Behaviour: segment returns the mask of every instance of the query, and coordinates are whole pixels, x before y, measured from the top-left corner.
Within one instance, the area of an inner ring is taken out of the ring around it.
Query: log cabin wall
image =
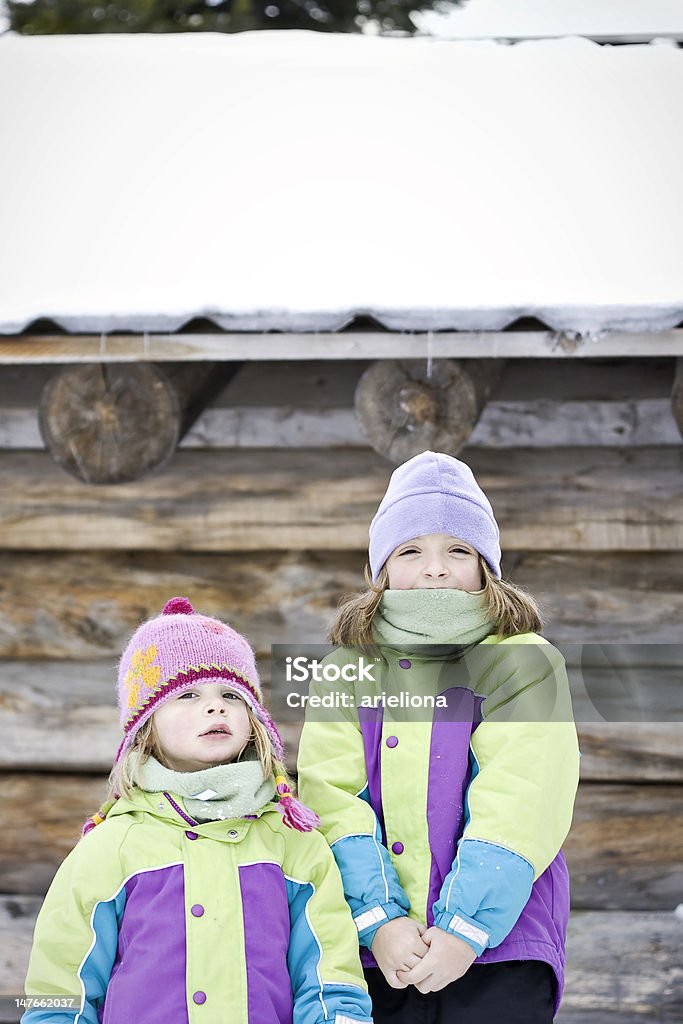
[[[246,363],[194,425],[167,466],[132,484],[88,486],[67,475],[43,448],[38,426],[39,397],[55,367],[5,367],[0,374],[0,763],[4,809],[0,856],[1,1022],[18,1019],[10,999],[20,994],[35,915],[55,869],[76,840],[83,817],[97,809],[118,738],[114,688],[116,659],[133,628],[175,594],[187,595],[200,610],[225,618],[249,637],[262,661],[266,683],[271,643],[323,641],[339,597],[361,586],[368,524],[393,467],[369,447],[353,410],[354,389],[368,362]],[[505,574],[537,596],[545,612],[547,638],[562,643],[678,644],[683,620],[683,453],[670,406],[674,359],[578,360],[529,359],[508,362],[461,457],[469,462],[491,500],[501,527]],[[581,722],[582,778],[573,827],[566,844],[573,894],[567,990],[560,1018],[563,1024],[628,1024],[656,1020],[670,1024],[683,1018],[680,954],[683,920],[672,911],[682,902],[683,772],[681,713],[672,716],[665,694],[682,692],[683,666],[666,646],[642,647],[638,672],[640,687],[658,679],[662,703],[651,722]],[[293,766],[299,727],[290,724],[284,731]]]

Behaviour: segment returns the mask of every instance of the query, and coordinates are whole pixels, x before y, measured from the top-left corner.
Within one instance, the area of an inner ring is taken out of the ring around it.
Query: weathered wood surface
[[[104,363],[66,367],[54,375],[46,384],[40,399],[39,420],[41,436],[57,464],[83,482],[94,484],[120,483],[140,478],[152,470],[166,464],[176,450],[178,443],[206,405],[220,392],[239,367],[226,363],[196,363],[170,364],[160,367],[148,363],[113,365]]]
[[[445,360],[429,361],[413,360],[385,360],[374,363],[365,370],[356,387],[354,405],[365,436],[372,447],[395,463],[401,463],[426,450],[439,451],[456,456],[469,440],[504,365],[503,360]]]
[[[469,439],[469,446],[495,448],[581,446],[643,447],[657,445],[679,445],[681,441],[667,398],[615,402],[492,401],[487,404]],[[179,444],[182,449],[213,448],[314,448],[367,447],[368,443],[353,408],[300,409],[285,406],[213,408],[205,410]],[[38,450],[43,448],[36,409],[0,409],[0,448]]]
[[[651,1009],[642,1013],[634,1013],[593,1008],[585,1010],[561,1010],[556,1019],[556,1024],[680,1024],[680,1018],[677,1014],[673,1016],[668,1014],[662,1015]]]
[[[677,360],[676,370],[672,389],[671,404],[672,414],[680,435],[683,439],[683,357],[679,357]]]
[[[646,1020],[656,1020],[660,1016],[680,1020],[683,1015],[683,967],[680,952],[683,941],[683,920],[672,913],[653,913],[645,911],[626,913],[596,911],[572,914],[569,922],[567,946],[568,963],[566,996],[563,1006],[566,1011],[608,1011],[622,1013],[647,1014]]]
[[[608,332],[592,336],[544,330],[414,333],[355,330],[335,332],[241,334],[237,333],[94,335],[27,334],[15,337],[0,338],[0,365],[47,363],[213,360],[238,361],[372,359],[414,358],[431,351],[433,358],[551,358],[555,359],[683,356],[683,329],[657,332]]]
[[[581,763],[581,775],[584,780],[634,782],[645,781],[657,783],[683,782],[683,726],[680,722],[670,723],[629,723],[581,723],[577,728],[582,756]]]
[[[120,739],[115,699],[116,658],[106,661],[0,661],[0,768],[29,770],[107,772]],[[683,722],[593,722],[579,721],[578,730],[582,754],[581,772],[583,780],[645,782],[683,782]],[[290,711],[286,716],[276,713],[287,750],[289,767],[294,769],[301,721]],[[261,660],[261,676],[267,698],[275,713],[277,702],[269,689],[269,661]]]
[[[572,875],[572,902],[579,909],[667,910],[680,903],[683,880],[680,852],[683,841],[683,786],[618,786],[589,783],[580,786],[573,827],[564,846]],[[58,865],[78,837],[83,820],[98,809],[104,797],[106,776],[5,772],[2,776],[3,799],[6,808],[0,852],[0,892],[29,894],[45,891]]]
[[[116,700],[116,662],[0,662],[0,768],[6,769],[108,773],[121,738]],[[301,720],[279,721],[279,729],[287,750],[287,763],[291,770],[295,769]],[[261,672],[265,696],[269,698],[268,669]]]
[[[493,400],[504,402],[569,401],[625,401],[635,399],[670,399],[676,363],[674,358],[584,359],[558,362],[552,359],[516,359],[507,362],[492,395]],[[369,362],[360,360],[350,360],[247,362],[211,403],[214,408],[283,406],[312,409],[352,407],[355,388]],[[0,408],[22,408],[37,407],[44,387],[56,370],[51,365],[29,364],[16,366],[6,365],[0,372]]]
[[[0,456],[0,529],[5,549],[62,549],[250,551],[258,550],[365,549],[369,521],[384,493],[390,468],[380,456],[364,451],[339,450],[332,460],[326,452],[307,449],[296,451],[179,452],[170,466],[141,481],[115,486],[92,487],[67,478],[44,453],[3,452]],[[472,449],[467,458],[485,492],[489,495],[501,527],[503,548],[547,551],[596,550],[683,550],[683,448],[646,448],[626,451],[614,449],[518,449],[507,452]]]
[[[673,910],[681,901],[683,889],[683,785],[604,785],[588,783],[579,787],[572,826],[564,847],[572,881],[572,906],[577,909],[634,910]]]
[[[680,946],[683,939],[683,922],[670,913],[626,913],[597,911],[572,913],[568,934],[566,990],[557,1024],[655,1024],[678,1024],[683,1014],[683,971],[680,958]],[[2,971],[0,1013],[0,1024],[14,1024],[19,1018],[9,1000],[22,994],[36,916],[40,907],[40,899],[35,896],[0,896],[0,943]]]
[[[671,390],[673,359],[560,363],[550,360],[519,360],[508,362],[470,437],[470,447],[622,446],[679,445],[681,440],[672,411]],[[367,363],[350,361],[325,363],[247,363],[205,410],[181,442],[181,447],[196,448],[274,447],[366,447],[368,443],[353,408],[354,390]],[[36,405],[50,368],[36,366],[4,367],[0,373],[0,448],[42,449]]]
[[[39,421],[41,436],[56,463],[79,480],[91,484],[118,483],[136,478],[167,462],[175,452],[180,434],[181,410],[177,395],[163,370],[149,364],[115,366],[94,364],[63,368],[46,384],[39,407]]]
[[[171,595],[187,595],[200,610],[225,619],[248,637],[259,654],[269,653],[271,643],[324,642],[341,596],[361,589],[365,552],[272,552],[205,554],[172,552],[44,553],[0,551],[0,658],[114,658],[119,655],[130,634],[144,618],[157,614]],[[683,642],[683,552],[624,553],[558,553],[506,552],[503,563],[505,574],[540,600],[546,623],[544,634],[556,644],[644,643],[650,645],[646,662],[655,659],[658,645]]]

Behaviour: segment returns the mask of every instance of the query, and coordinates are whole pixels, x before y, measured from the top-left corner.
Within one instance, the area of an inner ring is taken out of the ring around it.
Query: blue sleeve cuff
[[[385,923],[400,916],[406,916],[407,910],[395,902],[384,904],[379,904],[363,908],[354,915],[354,922],[358,930],[360,945],[370,949],[377,930]]]
[[[487,946],[496,947],[504,940],[514,926],[530,896],[534,877],[534,868],[526,859],[506,848],[484,840],[464,839],[460,843],[453,867],[444,881],[439,898],[433,908],[435,924],[467,941],[479,956]]]
[[[481,955],[489,944],[490,938],[489,932],[484,929],[473,919],[458,911],[451,913],[444,911],[435,916],[434,921],[435,926],[441,928],[468,943],[477,955]]]
[[[360,945],[370,948],[376,932],[381,925],[396,917],[406,915],[411,905],[401,886],[388,852],[377,836],[363,834],[344,837],[333,843],[331,848],[341,875],[345,897],[350,908],[359,933]]]

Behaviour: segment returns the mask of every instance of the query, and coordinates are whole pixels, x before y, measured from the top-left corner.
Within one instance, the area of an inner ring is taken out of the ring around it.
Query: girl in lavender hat
[[[58,870],[38,918],[26,985],[29,1008],[22,1017],[23,1024],[122,1024],[136,1020],[146,1024],[338,1024],[371,1023],[370,1003],[359,962],[356,935],[334,860],[323,837],[313,829],[318,819],[295,798],[285,769],[281,737],[263,702],[253,651],[244,637],[219,620],[195,613],[187,598],[173,598],[159,616],[139,626],[123,654],[119,670],[119,704],[124,735],[111,776],[110,800],[85,825],[83,838]]]
[[[564,663],[558,651],[538,634],[542,625],[536,603],[519,588],[501,579],[499,533],[491,505],[466,464],[441,453],[425,452],[396,469],[370,527],[368,588],[342,605],[330,638],[340,646],[327,660],[339,670],[327,676],[359,679],[350,686],[356,711],[305,723],[299,751],[299,784],[302,797],[316,809],[338,865],[357,930],[376,1023],[441,1024],[550,1024],[559,1005],[563,986],[569,883],[562,845],[570,825],[578,777],[579,756]],[[368,684],[368,658],[375,673]],[[312,687],[322,695],[324,682]]]

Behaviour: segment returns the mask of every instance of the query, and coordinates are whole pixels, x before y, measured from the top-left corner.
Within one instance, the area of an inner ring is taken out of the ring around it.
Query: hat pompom
[[[194,609],[190,601],[184,597],[174,597],[166,603],[162,611],[162,615],[183,614],[189,615],[194,614]]]

